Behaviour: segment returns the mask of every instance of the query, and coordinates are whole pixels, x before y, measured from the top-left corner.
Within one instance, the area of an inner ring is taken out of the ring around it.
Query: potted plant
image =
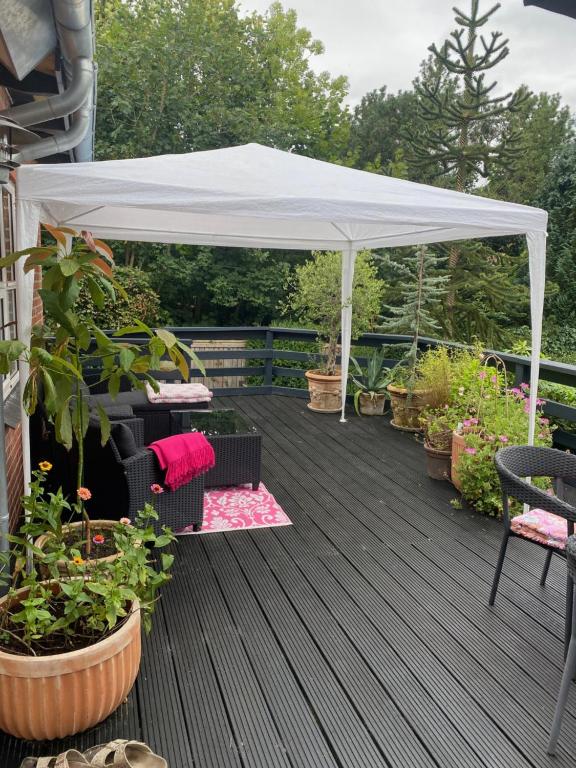
[[[0,576],[8,590],[0,602],[0,729],[18,738],[39,740],[61,738],[90,728],[111,714],[127,696],[137,676],[140,659],[140,628],[149,629],[158,590],[168,579],[174,556],[163,553],[157,561],[155,552],[167,546],[175,538],[166,528],[157,536],[152,525],[157,516],[152,504],[147,504],[134,521],[121,520],[110,533],[123,557],[94,559],[82,548],[68,547],[62,535],[54,534],[53,545],[46,551],[29,543],[45,530],[62,531],[61,519],[68,507],[63,495],[49,495],[44,491],[48,470],[37,470],[25,501],[28,517],[16,535],[10,536],[11,550],[0,555]],[[101,543],[94,535],[95,548]]]
[[[418,360],[418,371],[419,385],[426,394],[427,403],[422,412],[419,420],[424,432],[424,445],[427,473],[433,479],[450,479],[451,469],[452,433],[458,421],[457,412],[453,407],[452,384],[458,354],[451,354],[445,345],[426,350]]]
[[[354,396],[355,409],[358,415],[383,415],[387,394],[387,387],[390,381],[390,368],[384,365],[385,358],[383,350],[375,350],[369,358],[366,368],[363,369],[354,356],[350,358],[357,374],[351,374],[351,378],[356,388]]]
[[[292,313],[301,323],[315,327],[318,333],[320,367],[306,372],[310,394],[310,402],[307,406],[312,410],[327,413],[339,412],[341,408],[341,377],[338,359],[342,304],[341,291],[341,254],[337,252],[314,252],[310,260],[296,268],[294,283],[291,288],[285,311]],[[372,328],[380,310],[384,284],[378,277],[376,269],[368,251],[357,253],[352,296],[352,338],[356,338]]]
[[[419,383],[418,366],[419,338],[421,334],[433,333],[439,330],[439,326],[432,314],[433,309],[440,303],[445,292],[446,276],[429,274],[433,270],[438,268],[443,260],[431,254],[425,246],[421,246],[416,252],[405,257],[403,261],[395,264],[394,269],[400,274],[399,295],[402,304],[398,306],[389,306],[385,308],[390,316],[380,329],[386,332],[411,334],[412,338],[409,348],[404,358],[394,369],[392,381],[388,386],[393,414],[392,426],[401,430],[417,432],[421,430],[420,419],[421,412],[428,403],[428,392]]]

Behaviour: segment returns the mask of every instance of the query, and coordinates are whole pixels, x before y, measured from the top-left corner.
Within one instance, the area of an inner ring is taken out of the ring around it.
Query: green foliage
[[[97,7],[96,30],[99,81],[96,152],[98,159],[133,157],[211,149],[250,142],[258,142],[331,160],[345,153],[348,141],[349,117],[343,101],[347,91],[347,79],[314,72],[310,62],[324,51],[308,30],[298,26],[296,13],[275,1],[265,14],[253,13],[243,17],[233,0],[174,0],[169,3],[158,0],[109,0]]]
[[[527,388],[516,394],[503,391],[502,387],[497,384],[485,391],[476,411],[471,410],[467,418],[462,421],[465,437],[465,451],[458,463],[458,472],[461,480],[463,497],[478,511],[489,516],[498,516],[502,514],[502,502],[500,482],[494,465],[494,455],[499,448],[510,445],[523,445],[527,443],[528,435]],[[536,445],[549,446],[553,443],[548,420],[540,415],[537,433],[534,440]],[[543,481],[543,487],[547,487],[548,481]]]
[[[341,252],[314,252],[311,259],[296,268],[294,281],[289,286],[289,296],[284,311],[290,313],[307,327],[317,329],[321,355],[325,356],[324,372],[333,375],[336,369],[336,360],[338,349],[338,339],[341,327],[342,295]],[[372,328],[380,310],[384,286],[383,281],[378,278],[376,268],[368,251],[357,253],[352,292],[352,339],[356,338]]]
[[[156,325],[160,320],[160,300],[158,294],[150,287],[151,276],[142,270],[130,267],[118,266],[114,271],[115,280],[122,290],[117,297],[115,302],[107,302],[99,309],[91,295],[89,284],[81,287],[77,304],[77,314],[84,321],[91,320],[100,327],[107,329],[115,330],[131,323],[134,316],[138,317],[141,321],[148,325]]]
[[[547,250],[547,276],[561,288],[556,294],[548,298],[545,315],[554,319],[556,325],[576,327],[576,282],[574,278],[576,271],[576,142],[572,141],[559,152],[552,165],[536,202],[548,211],[549,215]]]
[[[159,518],[152,505],[147,503],[133,523],[120,522],[109,535],[114,549],[122,555],[112,560],[93,558],[85,542],[70,546],[66,539],[68,532],[62,518],[71,508],[61,493],[45,494],[46,471],[36,471],[30,487],[30,494],[23,499],[28,519],[21,527],[18,535],[9,537],[13,547],[0,555],[0,577],[8,586],[7,596],[9,608],[0,614],[0,647],[15,653],[38,655],[66,652],[98,642],[127,619],[131,606],[138,600],[144,626],[149,631],[159,588],[168,581],[173,557],[163,553],[158,563],[155,554],[175,539],[169,529],[163,527],[161,535],[154,534],[153,522]],[[46,533],[49,537],[46,549],[30,543]],[[90,527],[86,526],[85,535],[90,538]],[[77,512],[81,512],[80,505],[71,505]],[[26,569],[26,563],[30,558],[32,567]],[[18,593],[18,589],[26,589],[24,595]]]
[[[401,364],[395,368],[394,382],[408,385],[408,389],[412,389],[415,383],[418,353],[418,342],[421,335],[428,334],[432,335],[440,329],[431,311],[440,304],[445,293],[446,276],[430,274],[442,261],[431,253],[426,246],[420,246],[416,251],[406,256],[402,262],[393,263],[386,254],[383,258],[400,276],[398,284],[398,298],[402,303],[398,306],[385,306],[384,310],[390,315],[379,330],[390,333],[406,333],[412,335],[412,342]]]
[[[354,402],[356,413],[360,415],[359,406],[360,395],[363,394],[370,396],[373,400],[376,395],[387,395],[387,386],[391,383],[392,377],[390,368],[384,365],[385,359],[384,351],[375,349],[369,357],[365,368],[362,367],[353,355],[349,356],[355,371],[349,375],[355,387],[354,398]]]

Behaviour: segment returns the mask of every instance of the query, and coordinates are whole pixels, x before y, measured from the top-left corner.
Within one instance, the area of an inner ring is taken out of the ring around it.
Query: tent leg
[[[541,345],[546,263],[546,235],[542,233],[535,233],[531,232],[526,235],[529,255],[530,287],[531,319],[531,366],[530,389],[528,445],[533,445],[535,436],[539,374]]]
[[[346,396],[348,376],[352,329],[352,294],[355,262],[357,252],[351,245],[347,250],[342,252],[342,299],[341,322],[341,373],[342,379],[341,388],[342,408],[340,422],[345,424],[346,420]]]

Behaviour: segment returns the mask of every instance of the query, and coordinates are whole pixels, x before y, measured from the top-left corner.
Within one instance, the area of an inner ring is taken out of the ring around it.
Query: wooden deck
[[[313,414],[296,398],[255,396],[221,399],[217,405],[238,408],[256,422],[264,437],[264,481],[293,521],[293,526],[180,538],[174,579],[163,595],[152,636],[146,640],[140,678],[128,702],[103,725],[70,741],[80,749],[116,737],[144,739],[168,759],[170,768],[415,768],[515,768],[576,765],[576,696],[570,701],[557,758],[546,757],[545,748],[562,666],[564,572],[562,561],[553,563],[546,589],[537,584],[544,552],[513,538],[495,609],[486,607],[501,530],[499,523],[451,508],[454,491],[448,484],[432,482],[425,476],[422,451],[411,436],[393,431],[384,419],[353,419],[341,426],[337,417]],[[23,754],[52,754],[65,745],[31,745],[0,737],[0,767],[17,768]]]

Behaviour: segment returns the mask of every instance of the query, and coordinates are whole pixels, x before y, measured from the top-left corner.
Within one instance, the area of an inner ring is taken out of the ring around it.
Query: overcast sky
[[[345,74],[350,85],[349,102],[355,105],[367,91],[386,85],[391,92],[409,87],[431,42],[441,43],[455,26],[452,9],[455,4],[466,12],[470,7],[470,0],[282,0],[284,7],[296,9],[301,26],[307,27],[325,45],[325,55],[315,58],[313,65],[316,70],[327,70],[334,75]],[[525,82],[535,91],[559,92],[565,101],[576,111],[576,20],[533,7],[524,7],[522,0],[501,0],[501,6],[486,29],[502,31],[509,39],[510,55],[494,71],[502,88],[510,90]],[[270,5],[269,0],[239,0],[240,7],[247,11],[265,11]],[[493,4],[492,0],[481,0],[481,10],[488,10]]]

